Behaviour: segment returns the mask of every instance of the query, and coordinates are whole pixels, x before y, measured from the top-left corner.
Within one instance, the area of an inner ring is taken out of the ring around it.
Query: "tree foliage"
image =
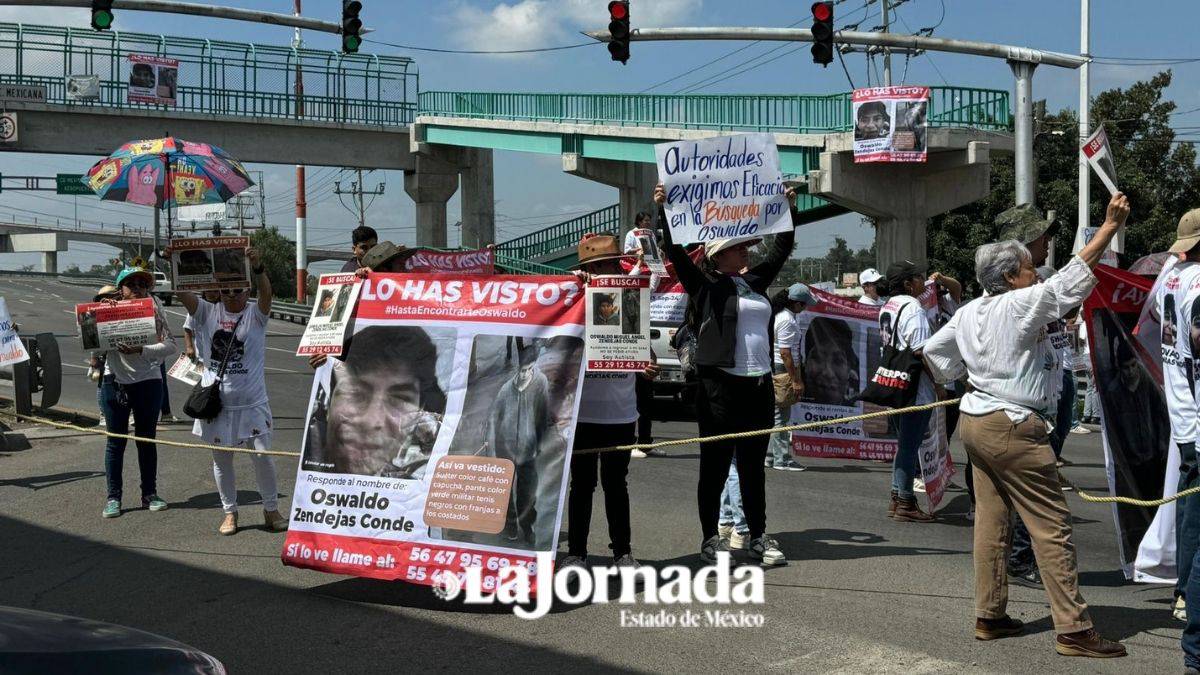
[[[255,231],[251,236],[251,245],[259,250],[265,270],[270,280],[275,296],[281,299],[295,299],[295,270],[296,266],[295,243],[285,239],[276,227],[268,227]]]
[[[1178,218],[1189,209],[1200,206],[1200,177],[1195,148],[1188,142],[1178,143],[1170,123],[1177,104],[1162,98],[1173,77],[1168,70],[1124,89],[1109,89],[1092,98],[1091,128],[1103,122],[1113,151],[1120,189],[1128,195],[1132,206],[1121,263],[1125,267],[1144,255],[1165,250],[1173,240]],[[991,192],[985,199],[931,219],[928,228],[928,257],[931,270],[939,270],[965,282],[974,279],[973,253],[977,246],[995,240],[998,234],[992,220],[1015,202],[1013,157],[992,155]],[[1060,227],[1056,240],[1056,257],[1060,264],[1070,256],[1076,226],[1079,152],[1078,121],[1076,111],[1063,110],[1037,120],[1035,141],[1036,191],[1037,206],[1043,211],[1054,210]],[[1100,224],[1110,194],[1093,174],[1090,187],[1089,222]]]

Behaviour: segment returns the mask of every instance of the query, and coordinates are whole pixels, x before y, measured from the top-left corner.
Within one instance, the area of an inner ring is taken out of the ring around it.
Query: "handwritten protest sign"
[[[157,341],[156,317],[154,300],[150,298],[119,301],[115,304],[101,303],[82,303],[75,306],[76,321],[84,351],[100,351],[115,349],[121,344],[136,346],[151,344]]]
[[[173,290],[194,292],[198,291],[251,288],[250,264],[245,252],[251,243],[248,237],[231,236],[184,239],[172,239],[170,244],[173,276]]]
[[[673,142],[655,145],[659,179],[663,182],[666,193],[665,211],[672,240],[678,245],[739,237],[759,236],[791,230],[790,211],[779,167],[778,152],[773,134],[760,133]]]
[[[29,360],[29,355],[16,330],[15,324],[12,320],[4,298],[0,297],[0,366],[7,366]]]
[[[650,363],[650,299],[649,276],[602,275],[590,278],[586,294],[586,319],[587,371],[642,372]]]
[[[449,575],[462,579],[469,568],[482,567],[485,587],[502,567],[521,566],[534,571],[537,553],[556,550],[584,365],[584,293],[576,279],[564,276],[514,276],[374,274],[362,282],[352,336],[342,359],[329,359],[314,378],[283,563],[328,572],[435,585]]]
[[[354,274],[329,274],[321,276],[312,312],[297,350],[297,356],[306,356],[318,354],[337,355],[341,354],[352,314],[361,286],[361,280]]]

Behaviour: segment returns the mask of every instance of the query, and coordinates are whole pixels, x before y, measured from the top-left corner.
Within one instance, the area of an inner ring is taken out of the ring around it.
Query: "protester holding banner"
[[[696,339],[696,363],[698,368],[697,415],[700,435],[707,436],[769,428],[773,421],[774,395],[771,377],[772,335],[770,302],[763,296],[794,249],[794,228],[775,235],[763,262],[750,268],[749,248],[762,240],[754,236],[712,240],[705,243],[705,257],[711,271],[701,270],[680,245],[674,244],[663,207],[667,195],[660,182],[653,195],[660,208],[664,244],[678,278],[694,304],[692,318]],[[718,533],[720,498],[733,458],[737,457],[742,497],[751,536],[750,556],[770,566],[787,563],[775,540],[766,534],[766,509],[764,464],[768,439],[765,435],[702,444],[697,497],[703,540],[700,558],[714,563],[717,552],[729,549]],[[798,220],[794,189],[786,191],[794,227]]]
[[[862,271],[859,276],[859,282],[863,290],[863,295],[859,297],[858,303],[874,306],[882,306],[887,303],[887,299],[882,297],[879,292],[879,283],[884,277],[874,268],[869,268]]]
[[[257,302],[249,303],[249,289],[229,289],[221,291],[221,303],[213,304],[201,301],[195,294],[180,292],[179,297],[193,320],[195,332],[204,339],[197,341],[198,355],[207,364],[200,384],[206,387],[216,382],[223,366],[220,378],[221,409],[216,417],[210,420],[196,419],[192,433],[206,443],[261,451],[270,449],[273,432],[273,423],[265,382],[266,331],[273,297],[273,291],[258,251],[250,247],[247,252],[258,291]],[[217,531],[223,535],[234,535],[238,529],[236,480],[233,461],[234,453],[213,450],[213,471],[224,514]],[[264,512],[264,523],[269,530],[280,531],[287,529],[287,520],[278,510],[278,491],[275,464],[270,455],[250,454]]]
[[[651,365],[640,375],[630,372],[587,372],[581,389],[573,453],[570,463],[571,480],[568,501],[568,552],[561,566],[585,566],[587,561],[587,545],[598,466],[600,483],[603,488],[612,555],[615,566],[636,567],[638,563],[631,554],[630,506],[626,478],[631,455],[629,451],[585,452],[591,449],[631,444],[634,440],[634,427],[639,417],[635,380],[640,378],[651,382],[658,374],[658,365]],[[618,248],[616,236],[584,234],[578,246],[580,281],[586,284],[590,275],[623,275],[620,261],[624,256]]]
[[[353,258],[345,263],[341,269],[341,273],[354,272],[365,265],[362,261],[367,252],[378,243],[378,236],[376,231],[368,226],[360,225],[351,232]]]
[[[806,306],[815,302],[806,285],[797,283],[778,292],[772,297],[774,353],[773,372],[777,375],[786,374],[791,385],[793,403],[804,395],[800,335],[796,322],[796,314],[803,312]],[[784,471],[803,471],[804,469],[792,456],[792,431],[773,434],[770,443],[770,452],[765,461],[766,467]],[[792,405],[779,405],[780,401],[776,401],[774,425],[778,427],[790,424]]]
[[[893,294],[879,312],[881,346],[885,348],[890,345],[898,349],[909,349],[918,355],[932,333],[930,322],[917,297],[925,293],[925,274],[913,262],[905,260],[889,264],[886,275],[887,283]],[[920,509],[914,493],[914,480],[920,477],[919,450],[932,416],[932,409],[897,415],[897,450],[893,460],[893,475],[888,517],[900,522],[931,522],[935,517]],[[919,406],[931,403],[936,399],[933,384],[923,372],[917,383],[917,393],[913,404]]]
[[[948,323],[924,345],[924,359],[938,381],[950,381],[965,372],[973,389],[963,396],[960,427],[965,448],[974,465],[977,506],[974,540],[976,639],[989,640],[1021,633],[1024,624],[1007,616],[1007,576],[1004,569],[1013,507],[1029,527],[1051,608],[1058,653],[1071,656],[1110,657],[1126,655],[1125,646],[1098,636],[1079,591],[1070,512],[1063,494],[1045,420],[1056,408],[1053,377],[1046,365],[1056,358],[1044,327],[1080,304],[1098,283],[1092,269],[1129,214],[1129,201],[1120,193],[1110,200],[1105,221],[1094,239],[1045,283],[1037,284],[1032,254],[1018,240],[982,245],[975,253],[977,279],[988,295],[963,306]]]
[[[125,435],[129,433],[129,419],[132,411],[136,437],[154,440],[164,391],[159,365],[179,351],[160,305],[154,300],[157,343],[136,346],[121,343],[97,356],[93,366],[103,360],[103,375],[98,396],[107,431],[111,434]],[[123,457],[128,439],[110,435],[106,444],[105,461],[108,495],[102,517],[113,518],[121,515]],[[142,506],[152,511],[167,509],[167,503],[158,496],[156,483],[157,463],[157,448],[153,440],[136,441],[141,482]],[[155,282],[153,274],[143,268],[127,267],[117,275],[115,283],[123,299],[148,299]]]

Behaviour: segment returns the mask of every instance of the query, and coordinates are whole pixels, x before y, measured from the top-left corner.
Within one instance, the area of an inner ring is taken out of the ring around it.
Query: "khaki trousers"
[[[997,411],[980,417],[962,413],[959,426],[966,451],[973,464],[976,505],[974,529],[974,564],[976,617],[994,619],[1005,617],[1008,592],[1006,561],[1010,544],[1011,511],[1015,509],[1029,530],[1035,555],[1049,600],[1055,630],[1059,633],[1071,633],[1093,627],[1086,605],[1078,589],[1076,553],[1072,540],[1071,515],[1060,486],[1055,458],[1044,421],[1034,414],[1019,423],[1013,423],[1005,412]]]

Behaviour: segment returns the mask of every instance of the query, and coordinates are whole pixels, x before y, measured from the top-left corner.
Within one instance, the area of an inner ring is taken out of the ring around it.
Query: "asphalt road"
[[[26,450],[0,454],[0,603],[126,624],[183,641],[219,657],[233,673],[354,673],[460,669],[613,670],[677,672],[764,670],[802,672],[1180,672],[1180,625],[1169,614],[1170,588],[1128,584],[1120,572],[1110,509],[1071,498],[1083,590],[1099,630],[1128,644],[1132,656],[1111,662],[1057,657],[1044,592],[1018,587],[1011,589],[1009,612],[1030,625],[1021,637],[985,643],[972,640],[971,528],[965,491],[951,492],[937,524],[898,524],[885,518],[890,466],[881,463],[808,460],[803,473],[768,472],[768,528],[779,540],[791,564],[766,571],[766,604],[746,609],[765,617],[763,628],[622,628],[621,609],[656,612],[659,606],[603,604],[558,607],[547,617],[530,623],[503,611],[442,602],[426,588],[285,568],[278,559],[284,535],[262,531],[257,507],[242,508],[243,531],[230,538],[215,534],[220,515],[207,451],[160,448],[160,492],[172,506],[160,514],[135,509],[114,520],[100,519],[104,490],[102,440],[93,436],[49,433]],[[694,503],[698,451],[694,446],[632,463],[630,473],[635,555],[646,564],[698,566],[699,535]],[[278,448],[296,450],[310,380],[303,362],[291,355],[301,327],[272,321],[267,383],[280,427]],[[55,283],[1,280],[0,291],[25,332],[71,333],[69,306],[91,292]],[[1065,455],[1074,462],[1065,474],[1083,488],[1101,492],[1104,480],[1099,434],[1070,437]],[[68,368],[63,405],[94,411],[94,386],[84,380],[82,368]],[[696,426],[664,399],[657,438],[693,436]],[[596,498],[591,550],[607,551],[602,499]],[[248,461],[237,459],[242,504],[257,500]],[[295,460],[280,459],[281,491],[287,504],[294,484]],[[67,337],[62,352],[82,364],[78,343]],[[127,488],[135,493],[135,461],[126,459]],[[186,437],[186,427],[163,427],[164,438]],[[172,390],[173,401],[182,401],[183,386]]]

